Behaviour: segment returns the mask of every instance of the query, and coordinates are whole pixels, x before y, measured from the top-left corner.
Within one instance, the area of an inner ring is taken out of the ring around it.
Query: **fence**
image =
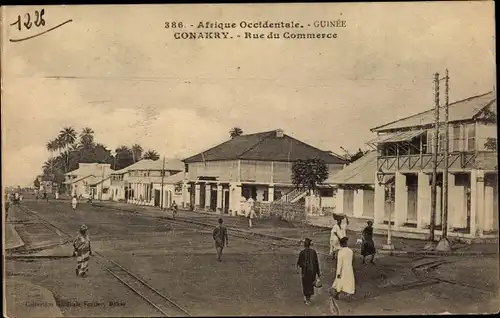
[[[305,206],[299,203],[279,202],[254,202],[254,208],[258,218],[271,219],[276,219],[285,220],[291,222],[301,222],[305,220]]]

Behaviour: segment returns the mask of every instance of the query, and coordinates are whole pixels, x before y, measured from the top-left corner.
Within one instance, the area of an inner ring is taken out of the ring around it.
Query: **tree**
[[[136,144],[132,145],[131,149],[134,163],[138,161],[142,156],[143,149],[139,144]]]
[[[482,112],[479,117],[480,120],[488,124],[496,124],[497,122],[497,114],[490,109],[489,108],[485,108]],[[484,145],[485,148],[489,150],[496,151],[497,151],[497,138],[492,137],[488,138],[487,138],[486,142]]]
[[[93,137],[94,132],[90,127],[86,127],[84,128],[83,128],[80,134],[80,144],[83,146],[87,145],[87,146],[92,144],[94,141],[94,135]]]
[[[134,160],[133,155],[131,149],[124,145],[119,147],[115,150],[114,164],[114,168],[115,170],[119,170],[124,168],[134,163]]]
[[[305,160],[299,160],[293,163],[292,168],[292,181],[296,188],[303,189],[307,189],[311,194],[317,191],[318,186],[322,184],[329,176],[328,167],[326,163],[320,159],[309,159]]]
[[[229,133],[231,138],[236,138],[234,137],[241,136],[243,134],[243,130],[241,128],[237,127],[233,127],[230,131]]]
[[[69,162],[71,154],[69,151],[70,147],[75,143],[77,137],[77,133],[73,127],[69,126],[65,127],[60,131],[57,139],[60,145],[60,148],[65,150],[67,152],[64,156],[65,161],[64,172],[68,172],[70,168],[69,166]]]
[[[38,177],[36,178],[35,179],[33,183],[34,187],[34,188],[39,189],[40,187],[40,182]]]
[[[160,157],[158,153],[156,151],[152,150],[148,150],[143,156],[143,159],[149,159],[155,161],[159,159]]]

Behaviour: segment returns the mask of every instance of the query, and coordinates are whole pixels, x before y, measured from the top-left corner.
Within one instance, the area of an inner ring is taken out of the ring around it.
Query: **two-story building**
[[[130,191],[126,185],[124,179],[128,171],[127,167],[122,169],[113,171],[110,176],[110,193],[111,191],[110,197],[112,201],[126,201],[130,198],[128,196]]]
[[[87,198],[91,197],[96,199],[104,197],[100,193],[107,194],[110,184],[108,180],[111,173],[113,171],[110,164],[90,163],[79,163],[78,168],[65,174],[65,184],[69,186],[69,193],[73,196]]]
[[[288,202],[294,202],[305,196],[306,192],[296,190],[292,182],[292,164],[299,159],[322,159],[328,166],[330,176],[338,173],[346,163],[345,159],[314,147],[284,134],[283,130],[280,129],[266,132],[237,136],[214,147],[184,160],[187,177],[183,189],[183,202],[197,209],[203,209],[236,215],[241,213],[246,201],[251,197],[254,201],[269,202],[277,200],[284,200]],[[333,192],[327,186],[324,191],[331,196],[333,202]]]
[[[162,196],[161,192],[163,183],[163,206],[168,207],[177,194],[177,200],[181,199],[182,180],[184,179],[184,165],[179,159],[166,159],[164,164],[162,160],[156,160],[144,159],[124,168],[125,172],[121,171],[119,175],[123,175],[123,190],[128,203],[142,205],[157,206],[161,205]]]
[[[469,98],[449,104],[449,145],[448,166],[449,194],[448,213],[449,235],[471,239],[495,237],[498,229],[497,151],[485,145],[491,138],[495,138],[496,145],[497,129],[496,122],[491,122],[486,115],[490,113],[496,114],[496,93],[490,92],[485,94]],[[373,176],[375,182],[374,203],[374,221],[380,227],[387,223],[390,210],[395,230],[424,235],[429,227],[431,215],[431,192],[433,161],[434,109],[426,111],[371,129],[379,136],[367,143],[377,150],[376,168],[378,175],[384,178],[382,186],[377,181],[377,175]],[[441,125],[438,138],[437,169],[437,201],[436,214],[437,236],[441,234],[443,192],[442,183],[444,167],[444,138],[445,126]],[[440,110],[440,119],[444,120],[444,106]],[[387,198],[391,192],[393,198]]]

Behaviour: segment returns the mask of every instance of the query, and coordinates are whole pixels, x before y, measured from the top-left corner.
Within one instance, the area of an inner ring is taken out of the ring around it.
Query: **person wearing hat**
[[[73,256],[77,256],[77,262],[76,275],[81,277],[85,277],[87,273],[88,269],[88,262],[91,255],[92,255],[90,239],[89,239],[87,226],[84,224],[79,228],[79,233],[75,239],[73,244],[74,250]]]
[[[354,255],[352,249],[347,247],[348,237],[343,237],[340,241],[341,248],[338,252],[337,257],[337,261],[336,276],[332,285],[332,295],[334,299],[338,299],[339,294],[343,292],[352,296],[355,292],[355,280],[353,266],[353,259]]]
[[[365,260],[366,256],[371,256],[370,263],[375,264],[374,261],[374,257],[376,253],[376,250],[375,245],[373,239],[373,222],[368,220],[367,224],[362,233],[362,241],[361,254],[363,257],[363,264],[365,264]]]
[[[303,292],[304,296],[304,300],[306,305],[311,305],[311,296],[314,295],[314,290],[316,279],[320,277],[320,270],[318,258],[317,254],[315,250],[311,248],[311,239],[305,237],[304,244],[304,249],[300,252],[298,260],[296,265],[297,267],[297,272],[301,272]]]

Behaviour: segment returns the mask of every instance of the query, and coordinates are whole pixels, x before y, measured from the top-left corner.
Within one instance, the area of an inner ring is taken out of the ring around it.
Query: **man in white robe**
[[[337,252],[337,263],[336,276],[332,286],[333,299],[338,299],[339,294],[342,292],[349,295],[353,295],[355,292],[355,280],[353,266],[353,259],[354,255],[352,249],[346,246],[349,238],[345,237],[340,240],[341,249]]]

